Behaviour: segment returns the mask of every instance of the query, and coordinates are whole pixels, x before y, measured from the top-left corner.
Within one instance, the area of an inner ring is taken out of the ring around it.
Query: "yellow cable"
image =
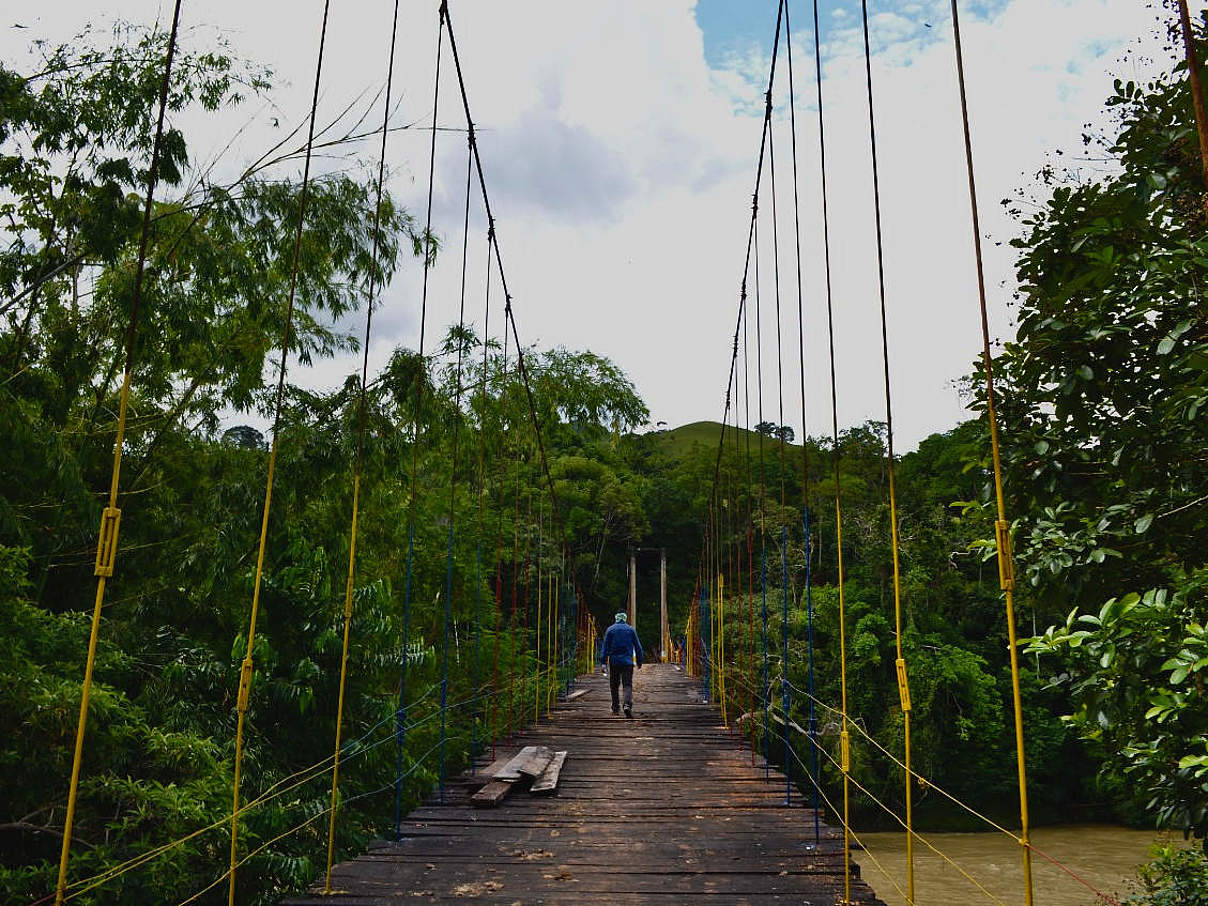
[[[548,650],[551,654],[549,668],[550,677],[547,683],[547,719],[552,711],[557,683],[557,657],[558,653],[557,634],[560,607],[559,594],[559,587],[552,575],[550,581],[550,597],[553,602],[553,620],[550,627],[550,636]]]
[[[231,815],[225,815],[208,825],[186,835],[103,871],[92,877],[78,880],[68,885],[70,892],[64,899],[70,900],[152,860],[170,850],[231,821]],[[243,804],[239,814],[246,813],[315,779],[327,770],[326,766],[332,759],[332,755],[327,757],[278,781],[260,796]],[[392,739],[391,734],[366,749],[379,745]]]
[[[719,682],[723,727],[728,727],[728,717],[725,682],[725,618],[724,595],[724,576],[719,572],[718,577],[718,598],[717,602],[718,618],[718,662]]]
[[[997,550],[1001,586],[1004,592],[1012,683],[1021,827],[1021,852],[1025,883],[1025,906],[1033,906],[1033,888],[1029,842],[1029,824],[1022,705],[1015,625],[1014,598],[1014,571],[1010,540],[1010,529],[1006,514],[991,359],[987,307],[976,188],[967,105],[967,100],[957,2],[951,1],[955,53],[971,209],[971,232],[974,246],[983,347],[982,353],[986,387],[987,417],[990,433],[997,514],[996,530]]]
[[[538,722],[540,707],[541,668],[542,616],[542,597],[543,589],[542,585],[541,566],[542,554],[540,533],[541,529],[540,512],[539,508],[537,560],[537,594],[536,609],[537,621],[535,637],[534,684],[534,722]]]
[[[78,800],[78,790],[101,616],[107,582],[114,572],[121,512],[117,505],[123,444],[127,421],[130,385],[135,347],[138,311],[144,274],[151,217],[171,74],[178,30],[181,0],[176,0],[161,86],[158,118],[152,153],[132,298],[131,317],[126,336],[126,357],[119,403],[108,504],[102,515],[94,571],[97,582],[73,756],[54,902],[61,906],[65,892],[74,818]]]
[[[908,903],[915,904],[915,894],[911,760],[911,706],[902,639],[902,612],[901,603],[898,524],[896,508],[896,491],[892,439],[891,434],[888,438],[888,450],[887,469],[890,511],[895,625],[896,665],[897,677],[904,727],[904,767],[907,880],[909,892]],[[889,399],[887,394],[886,403],[888,409]]]
[[[1019,836],[978,811],[929,779],[911,770],[911,776],[967,812],[982,821],[995,830],[1001,832],[1016,842],[1020,842]],[[899,767],[905,769],[905,764],[866,730],[857,723],[852,722],[857,732]],[[793,686],[794,690],[812,700],[821,708],[835,714],[842,713],[837,709],[805,691]]]
[[[841,733],[843,789],[844,861],[844,903],[851,903],[850,840],[850,740],[847,701],[844,565],[842,550],[842,527],[838,459],[838,447],[836,443],[835,486],[837,570],[839,615],[841,702]]]
[[[349,557],[344,606],[343,638],[333,759],[333,766],[330,805],[330,813],[324,893],[331,893],[331,873],[334,854],[335,828],[337,813],[337,803],[343,711],[345,696],[351,618],[353,610],[353,600],[355,573],[355,561],[361,472],[360,461],[360,444],[358,443],[358,460],[354,480]],[[362,395],[364,392],[364,383],[362,379]]]
[[[940,850],[921,835],[915,835],[932,851],[980,890],[989,898],[1003,906],[1008,906],[1003,901],[986,888],[956,862]],[[907,823],[900,817],[882,801],[856,780],[852,779],[851,783],[904,828]],[[838,766],[831,754],[821,747],[817,747],[833,765]],[[909,902],[913,902],[912,897],[908,897]]]
[[[919,839],[942,859],[954,868],[989,898],[998,903],[1004,902],[982,885],[957,863],[920,835]],[[873,864],[895,888],[904,899],[908,898],[907,892],[897,883],[889,872],[876,858],[854,831],[845,827],[850,833],[851,837],[863,850]],[[904,822],[882,802],[856,781],[851,782],[904,827]],[[819,746],[818,748],[833,766],[840,767],[829,752]],[[834,812],[834,805],[821,788],[819,792],[829,808]]]
[[[281,365],[278,380],[273,430],[267,473],[265,495],[249,624],[246,654],[241,666],[237,700],[237,715],[232,792],[230,859],[228,906],[234,906],[237,860],[239,805],[245,722],[253,676],[253,652],[274,479],[280,432],[280,421],[300,258],[318,99],[330,0],[325,0],[323,13],[304,169],[299,201],[299,214],[294,246],[289,294],[281,348]]]

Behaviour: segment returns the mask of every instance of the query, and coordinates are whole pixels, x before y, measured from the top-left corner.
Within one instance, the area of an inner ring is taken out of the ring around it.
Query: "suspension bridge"
[[[719,712],[709,707],[700,684],[670,664],[655,664],[635,673],[635,694],[640,708],[632,721],[609,716],[607,682],[599,673],[584,678],[576,690],[586,693],[553,708],[546,719],[525,729],[512,740],[513,746],[539,745],[568,752],[556,799],[510,798],[495,812],[472,807],[473,775],[451,784],[443,806],[435,798],[407,816],[401,841],[385,842],[333,871],[332,892],[283,901],[294,906],[323,903],[386,904],[402,893],[421,902],[463,898],[502,903],[638,903],[642,902],[765,903],[833,902],[843,896],[842,834],[822,824],[815,835],[813,812],[796,789],[786,790],[784,774],[753,756],[744,740],[719,723]],[[851,902],[880,904],[865,884],[856,881]]]
[[[768,513],[808,499],[808,487],[786,488],[786,440],[752,440],[748,428],[798,400],[805,425],[806,394],[799,181],[798,78],[792,57],[791,2],[776,9],[741,271],[721,422],[694,589],[682,631],[661,621],[658,658],[637,674],[637,715],[633,721],[608,717],[605,681],[596,670],[597,630],[565,548],[566,529],[506,274],[501,225],[493,211],[450,5],[437,9],[424,243],[431,241],[438,116],[454,108],[466,140],[458,329],[468,329],[466,267],[471,241],[482,242],[488,262],[482,297],[482,380],[464,383],[472,348],[456,348],[452,446],[442,551],[416,542],[417,500],[431,492],[421,474],[427,384],[417,376],[411,401],[407,548],[400,560],[403,666],[390,716],[346,735],[344,716],[350,646],[356,648],[357,550],[372,318],[382,287],[368,283],[342,619],[342,656],[332,755],[267,788],[246,790],[242,770],[257,675],[257,627],[277,468],[292,323],[329,16],[340,12],[323,6],[291,278],[243,659],[234,698],[231,810],[221,823],[198,828],[185,839],[212,834],[227,846],[209,884],[183,893],[181,902],[241,901],[240,870],[273,840],[245,839],[247,817],[305,783],[329,784],[328,808],[299,817],[281,836],[324,827],[325,863],[312,892],[282,902],[368,904],[465,899],[504,903],[644,902],[877,904],[852,858],[860,843],[849,813],[856,789],[880,804],[851,761],[857,745],[882,752],[902,772],[904,813],[882,806],[907,839],[907,875],[894,883],[905,902],[915,902],[914,851],[934,847],[914,826],[913,792],[927,785],[990,830],[1017,842],[1024,883],[1008,899],[953,863],[969,885],[969,902],[1033,904],[1032,859],[1047,858],[1030,840],[1009,529],[1001,478],[976,193],[957,5],[951,4],[955,76],[959,89],[971,217],[969,254],[976,262],[996,505],[997,556],[1013,675],[1019,820],[1007,828],[929,782],[912,767],[909,667],[903,649],[892,400],[885,304],[876,114],[867,2],[861,2],[876,243],[871,253],[879,278],[897,678],[905,746],[893,751],[867,734],[849,714],[842,551],[843,510],[833,320],[808,330],[825,338],[829,357],[841,677],[839,701],[822,701],[815,690],[811,512],[802,508],[789,521]],[[37,903],[87,898],[154,862],[182,841],[166,840],[126,862],[89,877],[73,872],[73,821],[86,758],[90,697],[107,584],[118,573],[122,460],[141,303],[145,305],[146,256],[182,0],[176,0],[163,78],[132,299],[111,482],[95,555],[96,588],[56,890]],[[491,812],[472,807],[486,766],[529,745],[568,752],[555,797],[513,797]],[[338,861],[337,824],[341,809],[368,796],[392,817],[392,833],[350,861]],[[827,151],[817,2],[813,3],[811,72],[819,141],[815,162],[821,180],[828,315],[830,251],[826,222]],[[383,745],[396,752],[396,776],[352,795],[341,787],[342,772]],[[525,424],[492,425],[488,393],[492,366],[522,386]],[[399,18],[395,2],[383,105],[374,248],[387,162]],[[436,635],[415,639],[410,620],[422,575],[436,589],[442,618]],[[416,643],[430,642],[439,666],[435,686],[415,689]],[[803,540],[804,584],[790,593],[789,535]],[[807,686],[800,688],[789,677],[790,641],[807,649]],[[418,361],[424,362],[431,250],[425,247]],[[421,772],[433,781],[430,794],[413,811],[406,808],[408,786]],[[785,361],[797,353],[801,387],[785,386]],[[471,238],[470,206],[480,205],[487,235]],[[524,437],[509,448],[488,439],[488,429]],[[458,626],[472,634],[473,656],[459,656]],[[786,119],[791,145],[776,146],[775,117]],[[458,494],[470,495],[472,519],[458,521]],[[804,636],[790,629],[790,609],[806,614]],[[764,463],[779,462],[780,483],[766,484]],[[453,550],[468,537],[473,556],[468,566]],[[534,467],[539,480],[523,485],[521,461]],[[503,349],[497,362],[488,361],[488,338]],[[765,361],[766,338],[774,335],[775,361]]]

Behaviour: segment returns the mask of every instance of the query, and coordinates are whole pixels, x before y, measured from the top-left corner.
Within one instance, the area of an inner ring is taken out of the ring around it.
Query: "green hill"
[[[677,459],[683,459],[699,446],[711,450],[717,450],[722,424],[714,421],[701,421],[653,433],[652,437],[657,438],[669,455]],[[749,438],[752,451],[756,450],[760,436],[756,431],[728,426],[726,434],[727,447],[734,442],[734,433],[737,429],[739,442],[744,443]],[[777,441],[764,436],[764,444],[767,451],[776,449]],[[789,443],[788,448],[800,449],[799,445]]]

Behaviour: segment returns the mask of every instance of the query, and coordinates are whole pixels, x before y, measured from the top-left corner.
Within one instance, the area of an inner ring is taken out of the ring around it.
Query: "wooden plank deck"
[[[813,814],[794,792],[792,807],[784,807],[784,776],[773,769],[767,781],[761,757],[755,765],[744,739],[721,726],[718,711],[700,702],[700,685],[670,665],[649,665],[635,672],[634,720],[610,715],[607,679],[597,674],[580,682],[594,693],[558,705],[551,716],[510,741],[510,751],[529,745],[569,751],[555,797],[539,797],[519,788],[495,810],[474,809],[469,798],[480,784],[461,781],[446,788],[446,806],[429,802],[407,816],[403,841],[376,844],[365,854],[333,869],[333,895],[312,894],[282,901],[285,906],[356,906],[473,900],[495,904],[673,904],[688,900],[702,904],[802,904],[830,906],[843,900],[842,835],[824,825],[820,847],[813,846]],[[853,867],[853,903],[883,906]]]

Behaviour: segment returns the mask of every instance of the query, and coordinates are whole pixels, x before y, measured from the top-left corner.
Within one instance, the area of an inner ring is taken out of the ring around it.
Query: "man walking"
[[[624,711],[626,718],[632,718],[632,692],[633,672],[635,665],[640,669],[644,661],[644,653],[636,632],[627,622],[627,613],[619,612],[615,614],[615,623],[609,627],[604,636],[601,661],[608,664],[613,715],[619,714],[620,704],[618,693],[618,686],[624,686]]]

